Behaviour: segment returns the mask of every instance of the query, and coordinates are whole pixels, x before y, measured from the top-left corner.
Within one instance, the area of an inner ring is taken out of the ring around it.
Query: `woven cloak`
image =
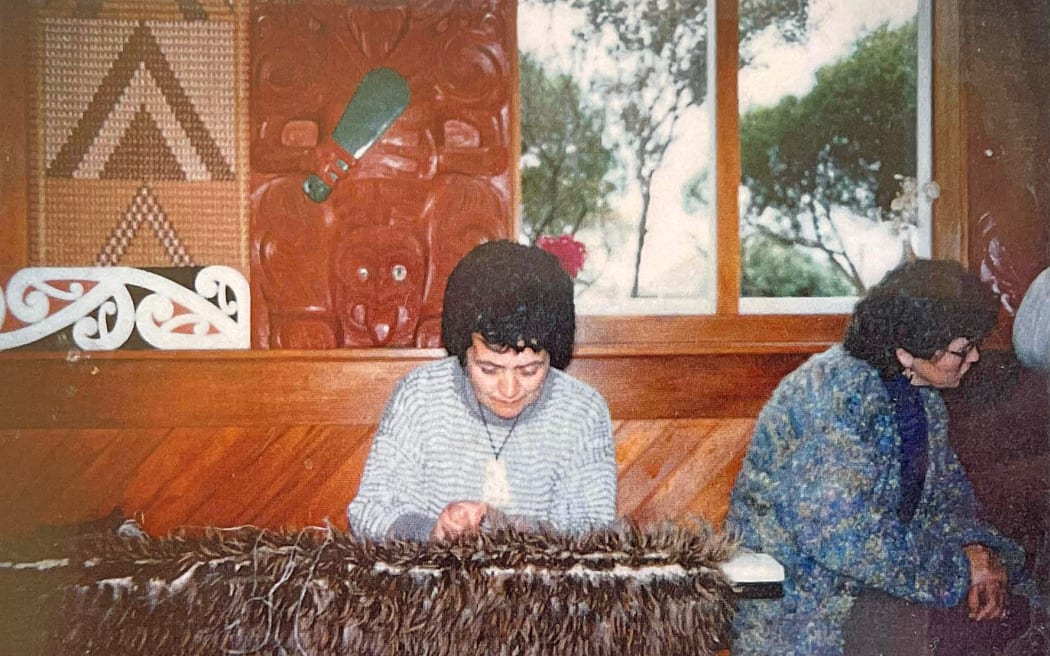
[[[174,534],[164,539],[103,537],[80,542],[72,556],[33,563],[0,563],[25,575],[49,579],[57,610],[45,652],[59,654],[261,654],[550,655],[713,654],[729,645],[733,611],[731,586],[719,566],[734,554],[734,543],[702,526],[693,531],[667,526],[644,530],[624,525],[580,536],[519,532],[509,527],[448,543],[364,542],[329,527],[284,534],[255,529],[208,530],[196,536]]]

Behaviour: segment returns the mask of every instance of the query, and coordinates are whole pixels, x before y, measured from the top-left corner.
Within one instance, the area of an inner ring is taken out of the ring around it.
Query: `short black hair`
[[[441,329],[443,346],[465,366],[467,349],[471,346],[473,333],[478,333],[487,344],[495,348],[511,348],[521,353],[525,348],[548,351],[552,368],[565,369],[571,360],[574,343],[575,315],[572,279],[553,255],[537,247],[502,240],[483,243],[466,254],[454,268],[448,280],[443,301]]]
[[[959,336],[978,342],[994,329],[998,319],[999,297],[975,275],[953,261],[917,260],[902,264],[892,270],[857,303],[845,333],[844,347],[853,356],[866,361],[880,371],[884,378],[891,378],[902,372],[902,368],[896,356],[896,348],[902,348],[918,358],[928,359]]]

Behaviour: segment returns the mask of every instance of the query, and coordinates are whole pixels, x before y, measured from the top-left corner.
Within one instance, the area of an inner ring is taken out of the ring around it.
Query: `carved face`
[[[340,243],[335,258],[336,309],[340,318],[345,346],[413,346],[427,276],[426,257],[421,243],[407,227],[369,226],[352,230]]]

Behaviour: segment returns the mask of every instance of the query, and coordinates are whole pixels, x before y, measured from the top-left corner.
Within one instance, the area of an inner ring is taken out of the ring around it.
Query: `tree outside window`
[[[740,0],[738,31],[740,116],[738,138],[715,143],[712,126],[717,95],[709,93],[716,74],[711,63],[712,14],[706,0],[529,0],[519,5],[522,149],[522,240],[534,241],[544,235],[569,234],[586,245],[587,259],[578,279],[578,305],[584,314],[669,314],[714,312],[719,244],[714,234],[717,220],[715,161],[733,148],[742,163],[739,198],[740,296],[852,296],[860,293],[905,254],[915,227],[902,223],[901,196],[916,176],[916,0],[886,0],[845,5],[827,0]]]

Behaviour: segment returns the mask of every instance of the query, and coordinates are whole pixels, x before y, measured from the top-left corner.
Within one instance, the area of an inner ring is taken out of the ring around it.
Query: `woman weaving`
[[[607,404],[596,390],[562,372],[572,358],[575,323],[573,282],[554,256],[540,249],[499,240],[476,247],[461,260],[450,275],[443,300],[442,340],[449,357],[418,367],[399,382],[386,407],[367,459],[357,496],[348,507],[349,526],[357,536],[373,539],[449,539],[505,518],[520,526],[546,526],[556,531],[581,532],[611,523],[615,519],[616,465]]]
[[[980,519],[971,485],[948,441],[946,408],[938,389],[956,387],[979,356],[979,343],[996,325],[999,300],[977,278],[953,262],[918,261],[895,268],[857,304],[842,344],[815,356],[783,380],[760,414],[744,464],[733,489],[727,524],[741,534],[744,545],[773,555],[786,567],[783,599],[741,603],[735,622],[734,654],[929,654],[931,609],[958,607],[959,618],[951,635],[970,630],[985,633],[1024,615],[1018,606],[1006,621],[1010,578],[1018,578],[1025,556],[1019,547]],[[942,643],[940,653],[964,654]]]

